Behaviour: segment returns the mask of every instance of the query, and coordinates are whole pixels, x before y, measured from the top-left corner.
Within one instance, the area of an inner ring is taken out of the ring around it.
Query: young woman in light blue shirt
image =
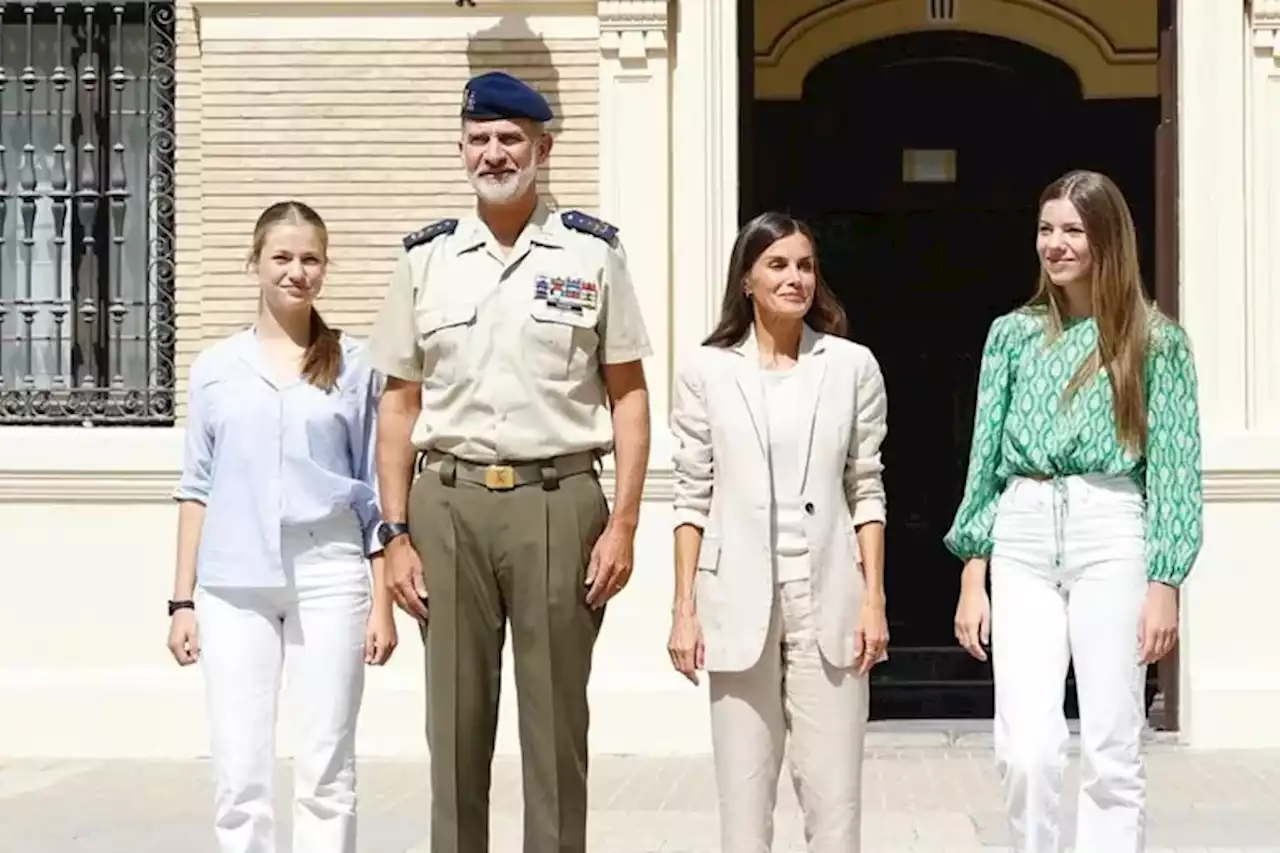
[[[320,215],[299,201],[275,203],[260,215],[253,236],[249,267],[261,290],[256,324],[213,345],[196,359],[190,374],[183,470],[175,496],[180,503],[177,560],[169,648],[181,666],[201,662],[205,675],[215,777],[215,832],[221,853],[275,853],[272,787],[278,698],[282,669],[288,668],[296,745],[292,850],[310,853],[354,853],[356,828],[354,739],[366,664],[382,665],[398,641],[376,533],[379,520],[373,445],[380,381],[355,341],[326,325],[313,305],[325,282],[328,234]]]

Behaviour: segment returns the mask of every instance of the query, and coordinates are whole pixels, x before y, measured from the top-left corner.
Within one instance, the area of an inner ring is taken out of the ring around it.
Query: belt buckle
[[[515,488],[515,469],[509,465],[488,465],[485,470],[485,486],[491,490],[509,490]]]

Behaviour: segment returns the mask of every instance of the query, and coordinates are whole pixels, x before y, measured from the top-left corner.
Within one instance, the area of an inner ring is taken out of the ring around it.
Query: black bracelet
[[[195,605],[193,600],[168,600],[168,614],[171,618],[178,610],[186,609],[195,610]]]

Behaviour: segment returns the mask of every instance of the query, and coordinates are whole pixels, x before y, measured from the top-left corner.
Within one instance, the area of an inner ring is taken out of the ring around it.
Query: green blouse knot
[[[990,327],[982,354],[971,450],[963,499],[944,542],[957,558],[990,557],[997,503],[1008,481],[1015,476],[1067,476],[1087,473],[1131,476],[1146,496],[1148,579],[1179,586],[1191,570],[1201,546],[1203,509],[1197,379],[1188,339],[1182,329],[1153,310],[1145,370],[1148,429],[1146,452],[1136,456],[1123,445],[1116,433],[1110,383],[1103,371],[1081,388],[1064,408],[1062,395],[1077,369],[1097,348],[1097,325],[1091,318],[1070,322],[1052,345],[1046,341],[1043,313],[1023,308],[997,318]]]

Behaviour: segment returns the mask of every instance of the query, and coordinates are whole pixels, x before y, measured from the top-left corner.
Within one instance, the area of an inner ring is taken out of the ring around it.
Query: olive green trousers
[[[498,716],[502,655],[508,622],[511,628],[523,772],[524,853],[583,853],[586,849],[588,738],[589,715],[587,689],[593,650],[604,612],[586,606],[586,570],[591,550],[606,526],[610,511],[596,475],[591,472],[566,476],[552,484],[532,483],[501,491],[428,469],[419,474],[411,490],[409,513],[410,537],[423,562],[429,613],[425,636],[427,701],[426,734],[431,756],[431,853],[486,853],[489,849],[489,806],[492,762]]]

